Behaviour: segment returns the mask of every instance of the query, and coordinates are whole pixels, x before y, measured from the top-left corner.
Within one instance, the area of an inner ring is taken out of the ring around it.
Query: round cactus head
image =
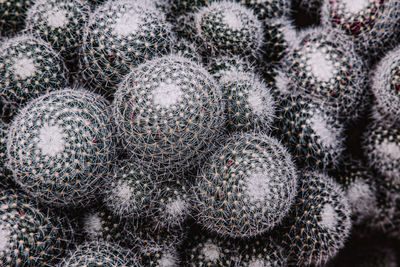
[[[264,0],[260,1],[256,0],[257,1],[251,0],[236,0],[234,1],[239,2],[248,7],[254,10],[254,11],[258,17],[266,22],[270,20],[270,19],[279,18],[289,15],[291,6],[291,0]]]
[[[283,146],[275,139],[265,135],[247,134],[237,135],[230,137],[224,145],[209,158],[209,162],[202,170],[194,187],[194,204],[198,221],[205,228],[224,236],[239,237],[249,237],[261,234],[275,227],[287,213],[296,193],[296,185],[297,177],[294,165],[289,154]]]
[[[155,244],[150,244],[139,248],[138,262],[143,266],[154,267],[179,267],[180,259],[177,251],[175,247],[171,246]]]
[[[297,266],[309,265],[311,264],[320,265],[325,263],[335,255],[343,247],[347,237],[349,236],[351,226],[350,207],[341,187],[328,176],[317,172],[306,172],[300,181],[299,193],[289,215],[283,224],[284,234],[282,243],[289,256],[289,261]]]
[[[274,267],[287,266],[287,261],[283,254],[283,249],[274,241],[270,238],[259,238],[255,240],[245,241],[241,242],[239,251],[240,257],[240,266],[247,267]]]
[[[0,36],[9,35],[19,31],[24,28],[27,9],[32,6],[34,1],[28,0],[13,0],[9,1],[0,1]]]
[[[9,166],[13,173],[16,181],[26,192],[42,201],[52,205],[67,205],[84,204],[95,197],[95,193],[104,182],[109,166],[114,158],[114,141],[112,137],[113,133],[109,119],[108,102],[99,96],[82,90],[65,89],[51,93],[34,100],[22,109],[13,122],[9,131],[7,147]]]
[[[201,65],[179,56],[171,55],[146,62],[135,69],[119,87],[114,100],[114,116],[118,131],[124,145],[134,161],[139,162],[145,169],[149,169],[154,172],[173,171],[180,171],[193,168],[197,160],[203,157],[208,150],[209,145],[219,136],[224,122],[222,96],[219,86],[209,73]]]
[[[91,16],[85,30],[82,61],[81,66],[84,78],[92,89],[108,94],[114,92],[117,86],[130,71],[132,67],[135,67],[146,60],[169,53],[172,48],[174,38],[171,34],[172,27],[166,20],[165,15],[147,0],[134,1],[126,0],[120,0],[116,1],[110,1],[97,9]]]

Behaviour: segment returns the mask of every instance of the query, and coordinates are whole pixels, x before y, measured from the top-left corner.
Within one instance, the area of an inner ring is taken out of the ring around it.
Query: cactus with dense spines
[[[366,100],[365,98],[367,81],[366,70],[366,65],[360,56],[358,56],[353,48],[353,43],[346,36],[334,31],[329,31],[323,28],[309,29],[300,35],[300,40],[296,46],[290,51],[284,60],[282,70],[288,78],[289,84],[289,88],[294,92],[324,103],[325,106],[329,106],[333,113],[344,120],[349,121],[354,120],[359,114]]]
[[[78,49],[82,44],[82,40],[84,28],[83,28],[88,19],[89,9],[88,5],[84,1],[76,0],[35,0],[34,5],[27,11],[27,28],[34,34],[41,38],[56,50],[62,54],[64,58],[68,63],[75,64],[77,57],[79,57]]]
[[[64,89],[50,93],[34,100],[22,109],[10,126],[7,145],[8,165],[14,176],[15,181],[29,194],[50,205],[74,205],[87,204],[90,200],[94,199],[96,194],[107,178],[109,166],[115,157],[115,143],[112,136],[113,132],[110,121],[108,103],[105,99],[92,93],[81,90]]]
[[[135,255],[128,250],[123,248],[118,245],[113,243],[99,242],[86,242],[79,246],[66,257],[58,266],[61,267],[75,267],[86,266],[123,267],[140,267]]]
[[[205,63],[207,69],[216,79],[220,79],[222,75],[226,72],[230,72],[231,71],[236,70],[244,72],[255,72],[256,64],[255,62],[246,59],[237,55],[232,56],[221,56],[217,57],[209,58],[209,62]]]
[[[28,0],[4,0],[0,2],[0,35],[9,35],[19,31],[24,28],[25,24],[26,13],[30,6],[32,6],[34,1]]]
[[[325,263],[335,255],[344,245],[346,238],[350,235],[351,221],[351,210],[342,188],[332,179],[324,174],[316,172],[305,172],[300,182],[299,193],[289,215],[283,223],[282,229],[283,233],[282,244],[289,258],[289,262],[299,266],[314,264],[321,265]]]
[[[4,123],[0,120],[0,175],[2,175],[6,166],[7,158],[6,160],[7,142],[8,128],[9,128],[8,124]]]
[[[179,56],[169,55],[144,63],[134,70],[120,86],[115,96],[113,107],[115,122],[123,144],[134,161],[138,162],[146,169],[150,169],[156,172],[173,171],[181,172],[194,167],[203,156],[207,153],[210,146],[223,130],[224,119],[223,110],[222,93],[217,83],[209,73],[199,64]]]
[[[172,49],[172,54],[174,54],[180,56],[185,57],[193,61],[201,63],[202,58],[201,57],[200,52],[197,46],[193,43],[183,39],[180,39],[179,41],[173,44]]]
[[[205,228],[223,236],[240,237],[250,237],[259,235],[275,227],[287,213],[295,197],[297,176],[295,167],[288,152],[276,139],[262,134],[237,134],[230,137],[223,146],[210,157],[208,162],[202,170],[194,187],[194,205],[197,221]]]
[[[400,4],[397,0],[387,0],[377,1],[361,0],[357,1],[335,0],[337,1],[324,0],[322,5],[321,18],[322,24],[329,25],[333,28],[337,29],[352,38],[356,45],[356,50],[372,61],[380,57],[386,51],[398,43],[397,41],[399,32]]]
[[[295,159],[300,166],[307,168],[331,169],[337,166],[344,150],[344,128],[340,123],[325,111],[321,104],[312,102],[312,101],[301,96],[287,96],[281,100],[277,112],[278,119],[276,124],[278,136],[281,138],[283,143],[288,146],[294,155]]]
[[[0,93],[2,101],[10,102],[15,105],[22,104],[41,95],[53,90],[58,90],[64,88],[67,84],[67,70],[62,59],[54,50],[41,40],[30,35],[22,35],[7,40],[0,46]]]
[[[138,261],[142,266],[155,267],[178,267],[180,262],[179,256],[175,248],[170,246],[154,244],[153,244],[140,248],[139,249],[138,257]]]
[[[171,33],[172,26],[167,22],[164,14],[153,5],[147,4],[147,0],[136,1],[123,0],[119,1],[111,1],[98,8],[90,17],[84,36],[83,54],[81,62],[82,75],[92,89],[108,94],[114,92],[118,85],[130,71],[132,67],[135,67],[146,60],[166,54],[170,52],[173,45],[174,37]]]
[[[219,81],[220,81],[226,104],[226,111],[228,126],[231,130],[236,131],[262,130],[266,130],[270,129],[275,115],[275,103],[272,94],[268,88],[255,73],[240,71],[236,69],[229,71],[224,71]]]

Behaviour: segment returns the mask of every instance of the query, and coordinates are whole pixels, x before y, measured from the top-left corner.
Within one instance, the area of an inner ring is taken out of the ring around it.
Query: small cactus
[[[152,244],[141,248],[139,248],[138,262],[143,266],[154,267],[179,267],[180,259],[176,248],[170,246],[154,244]]]
[[[195,196],[194,204],[198,221],[205,228],[223,236],[238,237],[250,237],[259,235],[275,227],[288,212],[296,193],[296,185],[297,177],[296,170],[289,154],[283,146],[275,139],[265,135],[247,134],[237,134],[230,137],[222,147],[210,157],[208,162],[202,170],[194,187]]]
[[[106,100],[99,96],[82,90],[65,89],[60,91],[56,91],[34,100],[22,109],[10,126],[7,147],[9,166],[17,183],[29,194],[50,205],[82,205],[94,198],[97,191],[104,182],[109,166],[115,157],[114,148],[113,132],[110,125],[108,104]]]
[[[26,13],[30,6],[32,6],[34,1],[28,0],[10,0],[6,1],[0,1],[0,36],[9,35],[13,34],[24,28],[25,24]]]

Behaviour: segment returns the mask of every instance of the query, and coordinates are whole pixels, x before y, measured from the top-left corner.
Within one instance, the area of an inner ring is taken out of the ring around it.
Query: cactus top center
[[[33,58],[23,57],[15,60],[13,67],[15,75],[23,79],[25,79],[34,75],[36,71],[36,70]]]
[[[4,225],[0,225],[0,252],[4,252],[9,246],[9,241],[10,233],[9,229],[5,226]]]
[[[55,7],[54,8],[47,11],[45,15],[47,22],[47,23],[49,26],[57,28],[58,27],[65,27],[68,23],[68,15],[67,10],[62,9]]]
[[[228,25],[229,27],[230,28],[234,30],[240,30],[243,28],[243,24],[241,19],[237,15],[236,13],[231,10],[228,9],[224,12],[223,19],[224,24]]]
[[[174,256],[169,253],[165,254],[164,253],[158,263],[158,266],[162,267],[166,267],[175,266],[176,264],[175,259],[174,261]]]
[[[182,97],[183,93],[182,89],[177,85],[171,82],[172,83],[161,83],[153,92],[153,100],[156,105],[159,105],[164,108],[168,108],[172,105],[177,104],[175,103],[179,102]]]
[[[254,113],[258,114],[259,115],[263,115],[264,113],[264,108],[265,106],[262,94],[261,95],[261,91],[257,90],[251,90],[249,93],[248,101]]]
[[[180,216],[184,214],[186,209],[186,203],[183,199],[179,198],[167,204],[167,209],[169,214],[173,216]]]
[[[345,6],[347,11],[353,13],[357,13],[361,11],[367,7],[371,2],[371,0],[345,0]]]
[[[338,215],[337,213],[331,204],[328,203],[324,205],[321,214],[321,221],[318,223],[323,227],[329,229],[335,229],[338,222]]]
[[[313,115],[309,121],[310,125],[312,129],[319,139],[319,142],[320,140],[322,146],[328,149],[332,148],[337,147],[339,138],[339,135],[338,130],[334,129],[336,128],[330,127],[327,123],[326,118],[319,113],[317,113]]]
[[[38,146],[41,150],[43,154],[49,156],[53,157],[57,155],[59,153],[64,151],[65,147],[65,142],[63,130],[58,126],[56,125],[51,126],[47,124],[45,124],[39,131],[39,141]]]
[[[397,143],[386,140],[384,140],[380,146],[376,148],[378,152],[379,153],[380,153],[386,157],[391,159],[392,160],[397,161],[395,160],[400,160],[400,147]]]
[[[129,12],[125,14],[118,18],[116,22],[113,26],[114,33],[119,36],[125,36],[132,35],[137,33],[139,29],[139,27],[142,23],[142,20],[139,14],[130,12]]]
[[[249,196],[250,200],[254,202],[257,201],[265,201],[265,198],[270,194],[270,190],[269,183],[267,179],[267,175],[261,172],[256,173],[252,174],[248,177],[247,186],[247,195]]]
[[[208,261],[213,261],[217,260],[220,256],[220,250],[218,246],[214,244],[210,243],[212,242],[207,242],[201,252],[204,256],[204,258]]]
[[[308,67],[307,69],[311,69],[313,75],[320,81],[326,82],[333,78],[335,73],[335,68],[333,62],[329,59],[329,55],[324,51],[321,49],[312,49],[309,54],[308,57],[307,61]]]
[[[255,260],[249,263],[248,267],[263,267],[272,266],[269,263],[262,260],[260,259],[256,259],[258,260]]]

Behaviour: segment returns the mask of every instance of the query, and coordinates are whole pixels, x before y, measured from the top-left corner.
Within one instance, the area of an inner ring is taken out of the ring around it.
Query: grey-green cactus
[[[15,33],[24,28],[27,9],[32,6],[34,1],[28,0],[5,0],[0,2],[0,35],[10,35]]]
[[[66,90],[56,91],[34,100],[22,109],[10,126],[7,145],[8,165],[13,173],[15,181],[29,194],[50,205],[70,205],[87,204],[96,194],[105,181],[109,167],[115,156],[113,135],[109,115],[108,102],[100,96],[81,90],[64,89]]]
[[[180,266],[180,259],[177,251],[175,247],[172,246],[153,244],[143,247],[139,248],[138,258],[139,263],[143,266],[156,267],[176,267]]]
[[[289,153],[276,139],[262,134],[237,134],[230,137],[225,144],[210,157],[205,167],[201,170],[194,188],[194,205],[197,221],[205,228],[223,236],[238,237],[250,237],[262,234],[278,225],[288,212],[296,193],[297,173]]]

